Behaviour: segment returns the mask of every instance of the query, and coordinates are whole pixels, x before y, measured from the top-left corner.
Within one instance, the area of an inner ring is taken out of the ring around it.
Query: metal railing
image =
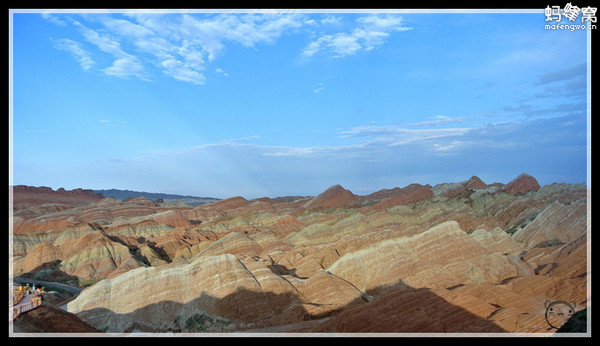
[[[30,302],[25,304],[18,305],[13,307],[13,320],[19,316],[21,314],[27,312],[36,308],[42,304],[42,300],[41,297],[37,296],[36,297],[32,297]]]

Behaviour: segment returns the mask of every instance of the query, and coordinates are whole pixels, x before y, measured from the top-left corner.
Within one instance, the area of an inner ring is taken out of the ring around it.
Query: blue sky
[[[486,182],[508,182],[524,171],[535,176],[542,185],[554,182],[587,183],[587,30],[545,30],[543,8],[537,13],[478,13],[312,12],[292,11],[200,13],[95,12],[81,13],[12,13],[12,184],[72,188],[108,189],[113,188],[226,198],[239,195],[249,198],[317,194],[337,183],[359,195],[412,183],[431,184],[462,181],[476,175]]]

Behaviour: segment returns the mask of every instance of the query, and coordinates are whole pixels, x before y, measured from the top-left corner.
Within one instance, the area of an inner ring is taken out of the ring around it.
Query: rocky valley
[[[17,277],[65,283],[85,289],[75,297],[58,305],[96,330],[108,333],[150,332],[197,333],[204,332],[297,333],[553,333],[557,330],[547,323],[547,302],[566,301],[578,311],[587,308],[591,294],[588,290],[588,211],[590,191],[583,185],[557,183],[540,186],[535,178],[525,173],[506,183],[485,183],[475,175],[466,181],[433,185],[414,184],[382,190],[362,197],[336,184],[317,196],[246,199],[240,196],[193,207],[184,203],[162,203],[143,197],[120,200],[105,197],[90,190],[56,191],[41,187],[14,186],[12,193],[12,274]]]

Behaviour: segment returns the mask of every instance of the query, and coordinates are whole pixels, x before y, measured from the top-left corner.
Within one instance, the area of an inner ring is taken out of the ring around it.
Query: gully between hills
[[[496,183],[488,185],[475,176],[465,182],[423,186],[416,184],[359,196],[336,184],[316,197],[263,198],[252,200],[236,197],[196,207],[154,202],[143,197],[122,201],[93,194],[89,190],[55,191],[46,188],[14,187],[13,250],[13,275],[62,282],[88,287],[62,307],[102,332],[355,332],[416,333],[439,332],[556,332],[545,319],[547,301],[566,300],[578,310],[586,308],[591,293],[587,292],[587,188],[583,185],[553,184],[540,187],[535,178],[524,173],[507,184]],[[56,203],[47,203],[57,196]]]

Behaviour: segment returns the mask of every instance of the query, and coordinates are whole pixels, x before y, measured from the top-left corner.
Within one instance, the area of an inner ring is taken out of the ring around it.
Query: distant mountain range
[[[92,190],[96,193],[102,194],[105,197],[111,197],[120,200],[124,200],[128,198],[136,198],[142,196],[154,201],[161,198],[164,202],[180,201],[190,205],[198,205],[220,201],[218,198],[206,197],[186,196],[173,194],[157,193],[143,192],[127,190],[111,189],[105,190]]]

